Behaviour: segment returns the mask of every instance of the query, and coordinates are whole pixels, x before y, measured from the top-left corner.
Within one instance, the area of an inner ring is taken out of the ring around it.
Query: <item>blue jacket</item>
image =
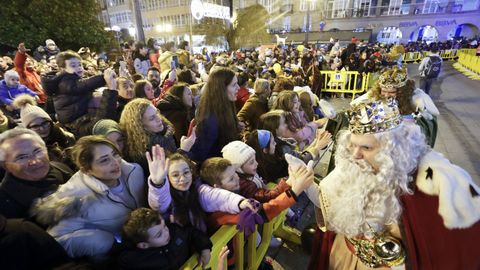
[[[196,140],[189,153],[189,157],[200,165],[207,159],[211,157],[222,157],[221,150],[224,146],[219,145],[218,139],[219,135],[219,130],[218,121],[216,117],[212,114],[206,120],[199,124],[203,125],[201,130],[202,132],[198,132],[198,126],[197,129]]]
[[[36,97],[37,95],[36,93],[24,85],[20,84],[18,87],[14,88],[8,87],[5,81],[6,80],[1,80],[0,83],[0,100],[3,104],[7,105],[11,105],[15,97],[21,94],[27,94]]]

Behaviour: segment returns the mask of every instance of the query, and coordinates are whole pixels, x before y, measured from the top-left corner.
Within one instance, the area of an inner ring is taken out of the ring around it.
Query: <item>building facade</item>
[[[202,5],[213,4],[230,8],[232,3],[231,0],[204,0],[200,1],[190,0],[139,0],[140,6],[143,29],[146,39],[153,38],[157,39],[161,43],[171,41],[179,42],[183,40],[193,41],[193,44],[201,45],[204,37],[202,32],[195,26],[203,23],[207,20],[214,23],[224,23],[225,19],[207,18],[196,19],[192,14],[192,1],[193,3],[193,10],[200,9]],[[102,10],[101,19],[109,29],[116,31],[120,31],[120,29],[129,29],[130,34],[134,36],[137,31],[133,0],[99,0]],[[227,20],[229,21],[230,15]]]
[[[268,24],[269,32],[286,36],[304,38],[300,33],[310,32],[309,41],[326,41],[329,35],[323,32],[353,31],[352,36],[364,31],[371,32],[370,40],[388,43],[394,43],[420,40],[431,41],[443,41],[455,37],[463,36],[468,38],[472,38],[479,35],[480,21],[480,0],[233,0],[234,12],[251,5],[262,4],[271,15]]]

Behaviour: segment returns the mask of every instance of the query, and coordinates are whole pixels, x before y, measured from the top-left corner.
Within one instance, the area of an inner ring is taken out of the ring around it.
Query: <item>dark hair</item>
[[[189,84],[194,84],[196,83],[191,71],[188,68],[187,70],[183,70],[181,71],[177,74],[177,78],[179,82],[183,82]]]
[[[175,43],[173,42],[168,42],[164,44],[164,48],[167,52],[168,51],[175,46]]]
[[[183,99],[183,95],[186,87],[188,87],[188,84],[184,83],[176,83],[170,88],[167,94],[168,95],[173,96],[181,100]]]
[[[160,73],[160,71],[157,67],[153,66],[151,67],[147,70],[147,75],[148,73],[148,72],[152,71],[156,71],[156,72]]]
[[[221,186],[221,174],[229,167],[233,164],[227,159],[219,157],[213,157],[208,159],[203,162],[200,171],[200,175],[203,181],[207,182],[211,186],[217,185]]]
[[[56,59],[58,67],[63,68],[67,67],[65,61],[73,58],[77,58],[80,62],[82,59],[79,54],[71,50],[67,50],[67,51],[60,52],[56,57]]]
[[[264,149],[261,148],[258,139],[258,130],[253,130],[253,131],[245,135],[246,140],[246,144],[254,149],[256,154],[256,160],[258,163],[258,169],[257,167],[258,174],[262,176],[267,175],[268,170],[268,166],[270,166],[276,159],[275,153],[274,156],[264,152]],[[270,140],[276,140],[272,132]],[[270,142],[265,149],[270,150]],[[264,179],[270,181],[275,179]]]
[[[95,148],[99,145],[105,145],[111,147],[117,154],[121,155],[119,149],[109,140],[105,136],[97,135],[88,135],[90,136],[81,137],[72,148],[71,155],[72,159],[75,164],[80,170],[85,171],[90,170],[94,159],[94,154]]]
[[[134,90],[135,92],[135,97],[138,98],[144,98],[148,99],[145,93],[145,86],[150,82],[146,81],[148,80],[142,79],[135,82]]]
[[[238,82],[239,86],[245,86],[248,82],[249,78],[248,74],[244,72],[241,72],[237,74]]]
[[[280,126],[281,118],[284,117],[285,119],[285,112],[281,110],[273,110],[262,115],[260,118],[258,125],[258,129],[262,129],[270,131],[273,135],[275,137],[277,137],[276,131],[279,126]]]
[[[231,69],[225,68],[218,68],[210,74],[201,96],[198,108],[198,112],[196,117],[197,121],[197,134],[201,134],[204,127],[204,124],[211,115],[217,118],[219,134],[218,139],[218,146],[221,148],[230,142],[239,139],[240,133],[237,124],[238,120],[236,115],[235,102],[229,100],[227,94],[227,88],[235,76],[235,74]]]
[[[192,173],[192,183],[188,191],[179,191],[172,187],[170,189],[170,193],[172,197],[172,214],[175,220],[182,225],[190,224],[201,230],[205,224],[206,216],[201,206],[199,196],[197,189],[200,183],[196,179],[198,178],[195,164],[190,159],[179,153],[174,153],[168,157],[170,163],[177,161],[185,161]]]
[[[132,80],[134,83],[140,80],[143,80],[144,78],[144,76],[142,74],[136,73],[132,75]]]
[[[284,77],[279,77],[275,82],[274,89],[273,87],[273,92],[281,92],[285,90],[293,90],[294,88],[294,84],[292,80]]]
[[[178,47],[181,49],[185,50],[185,49],[189,44],[189,42],[187,41],[182,41],[179,45]]]
[[[129,214],[127,219],[123,226],[123,233],[127,240],[129,240],[135,244],[142,242],[148,241],[148,230],[152,227],[161,223],[162,218],[158,212],[154,210],[147,208],[138,208],[133,211]]]

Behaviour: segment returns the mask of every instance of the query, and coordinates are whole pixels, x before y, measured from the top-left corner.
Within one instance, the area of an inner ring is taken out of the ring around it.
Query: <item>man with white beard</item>
[[[472,269],[480,269],[480,257],[478,253],[480,240],[480,189],[465,170],[449,162],[445,157],[428,146],[419,126],[409,122],[403,122],[395,101],[391,99],[387,101],[376,101],[368,100],[355,106],[348,112],[349,122],[349,130],[339,134],[334,170],[321,181],[319,185],[314,184],[307,190],[307,194],[316,207],[317,220],[319,228],[316,234],[309,269],[419,269],[423,270]]]

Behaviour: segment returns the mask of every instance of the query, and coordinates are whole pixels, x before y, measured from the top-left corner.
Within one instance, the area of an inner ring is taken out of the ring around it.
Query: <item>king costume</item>
[[[338,188],[339,183],[353,183],[362,177],[344,180],[346,176],[345,168],[339,165],[340,160],[336,160],[337,167],[318,184],[314,184],[307,190],[307,194],[316,207],[317,220],[319,228],[316,232],[309,270],[337,269],[369,269],[470,270],[480,270],[480,257],[478,245],[480,241],[480,189],[465,170],[453,164],[441,154],[425,146],[425,150],[418,156],[412,171],[401,172],[395,169],[393,176],[403,173],[409,175],[408,192],[396,191],[392,193],[400,208],[393,222],[385,223],[381,213],[369,210],[376,207],[364,202],[391,202],[391,200],[380,200],[368,189],[361,189],[363,193],[359,195],[360,214],[356,216],[342,214],[342,208],[357,208],[353,200],[346,199],[343,206],[333,208],[331,203],[339,202],[339,198],[352,191],[347,188]],[[381,134],[397,132],[401,136],[410,136],[400,118],[395,101],[387,103],[380,101],[369,101],[356,105],[349,113],[349,133],[358,135]],[[369,228],[353,236],[351,231],[335,225],[341,219],[348,223],[365,225]],[[392,156],[393,163],[405,163],[401,156]],[[399,142],[389,141],[393,145]],[[415,145],[412,149],[422,147]],[[401,189],[396,186],[390,189]],[[399,138],[392,135],[391,139]],[[342,159],[340,154],[336,159]]]

